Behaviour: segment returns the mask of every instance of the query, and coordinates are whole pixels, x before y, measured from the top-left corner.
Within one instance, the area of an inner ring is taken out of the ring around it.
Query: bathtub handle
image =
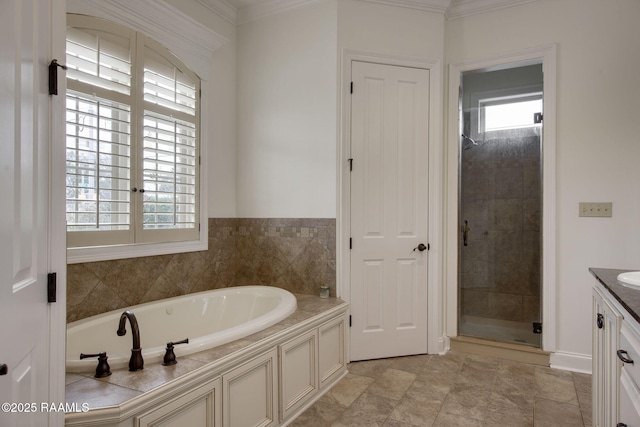
[[[94,377],[99,378],[103,378],[111,375],[110,367],[107,361],[108,358],[106,352],[101,352],[94,354],[87,354],[81,353],[79,357],[81,360],[87,358],[94,357],[98,357],[98,363]]]
[[[176,357],[174,351],[174,346],[180,344],[188,344],[190,339],[186,338],[186,339],[180,341],[172,342],[167,343],[165,355],[162,364],[164,366],[169,366],[177,364]]]

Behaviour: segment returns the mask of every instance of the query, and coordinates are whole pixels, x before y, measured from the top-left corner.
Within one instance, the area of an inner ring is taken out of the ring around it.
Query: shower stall
[[[460,101],[459,196],[459,335],[541,347],[541,270],[542,226],[541,222],[542,202],[542,65],[531,65],[521,67],[492,71],[463,72]]]

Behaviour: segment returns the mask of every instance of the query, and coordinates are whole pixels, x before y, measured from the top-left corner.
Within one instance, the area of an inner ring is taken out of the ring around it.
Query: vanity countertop
[[[178,364],[166,367],[159,362],[147,364],[142,371],[130,372],[125,368],[112,370],[112,375],[108,377],[99,379],[93,378],[92,373],[66,373],[66,400],[68,404],[74,404],[78,406],[87,405],[91,410],[118,405],[200,368],[212,362],[258,343],[266,338],[290,328],[295,328],[297,324],[331,310],[348,304],[337,298],[331,298],[323,299],[313,295],[294,294],[297,300],[297,310],[284,320],[264,330],[244,338],[207,350],[184,356],[178,355]]]
[[[606,269],[602,268],[590,268],[589,270],[596,278],[613,296],[631,315],[636,321],[640,323],[640,290],[633,289],[624,285],[616,279],[618,275],[629,271],[639,271],[636,270]]]

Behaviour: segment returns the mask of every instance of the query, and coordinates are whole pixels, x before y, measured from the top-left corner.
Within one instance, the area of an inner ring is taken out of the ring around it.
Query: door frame
[[[58,68],[58,95],[51,95],[51,129],[49,157],[49,240],[48,244],[49,272],[56,272],[57,288],[56,303],[50,303],[49,322],[49,350],[50,368],[49,395],[52,403],[65,402],[66,316],[66,277],[67,261],[66,238],[66,145],[65,141],[66,127],[65,111],[66,85],[66,73]],[[52,36],[52,59],[57,59],[62,64],[66,64],[66,0],[51,0]],[[64,413],[50,413],[50,426],[64,424]]]
[[[446,251],[446,334],[450,337],[458,335],[458,296],[459,232],[458,226],[460,185],[459,180],[459,90],[463,72],[475,70],[497,70],[541,63],[543,67],[543,109],[544,113],[542,165],[542,287],[541,304],[543,328],[542,350],[553,352],[557,349],[556,258],[556,65],[557,49],[555,43],[530,49],[514,52],[499,56],[450,64],[449,69],[447,138],[447,175],[446,179],[447,191],[447,206],[446,237],[449,244]]]
[[[445,205],[443,196],[444,170],[444,160],[442,106],[442,67],[441,60],[401,55],[392,55],[356,50],[342,49],[339,59],[337,122],[337,181],[336,256],[337,296],[349,302],[351,297],[349,240],[351,224],[349,155],[351,128],[351,105],[350,86],[353,61],[367,62],[385,65],[402,66],[429,70],[429,140],[428,149],[429,159],[428,222],[428,242],[430,246],[427,258],[428,275],[427,280],[427,308],[428,312],[427,349],[429,354],[445,352],[444,305],[444,296],[442,259],[445,252],[443,218]],[[347,327],[347,356],[350,361],[350,332]]]

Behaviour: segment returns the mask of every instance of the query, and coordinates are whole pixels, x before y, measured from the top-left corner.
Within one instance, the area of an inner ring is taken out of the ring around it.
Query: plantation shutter
[[[69,15],[67,34],[67,173],[67,226],[69,247],[198,240],[199,204],[198,198],[199,150],[199,79],[163,47],[139,34],[109,22],[89,17]]]
[[[198,123],[196,114],[199,88],[195,75],[185,73],[174,64],[157,52],[158,46],[147,40],[144,53],[144,96],[143,163],[143,184],[144,188],[143,209],[143,230],[182,229],[197,234],[197,186],[198,158],[197,135]]]

